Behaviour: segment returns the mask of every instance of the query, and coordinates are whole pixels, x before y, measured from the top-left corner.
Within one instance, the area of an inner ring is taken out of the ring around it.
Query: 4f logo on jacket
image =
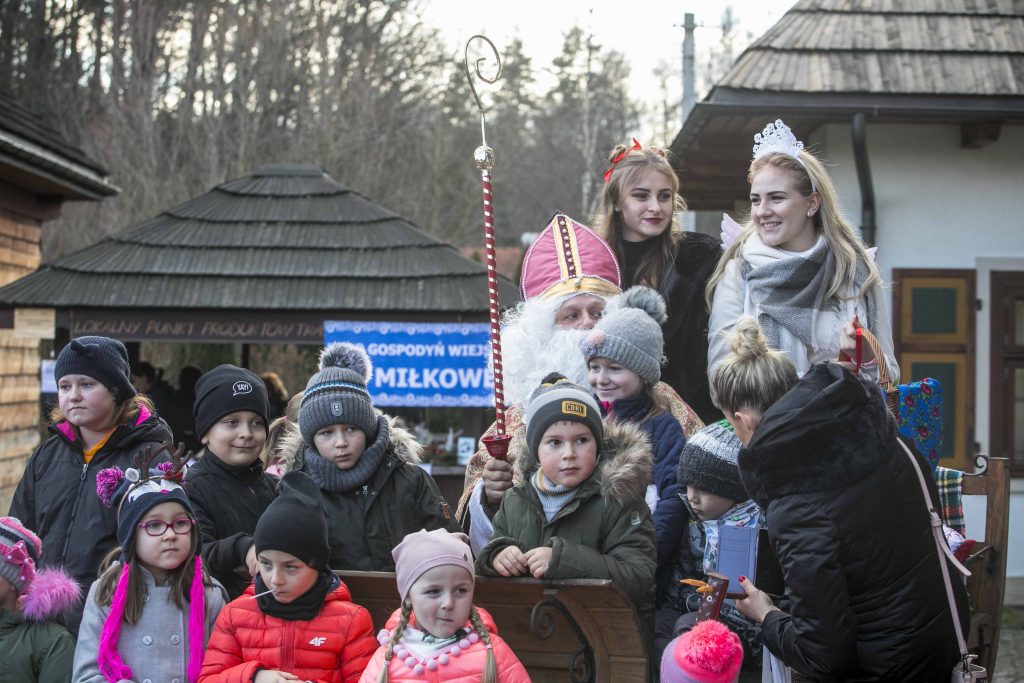
[[[323,645],[326,641],[327,637],[320,636],[312,638],[308,643],[315,647],[319,647]]]

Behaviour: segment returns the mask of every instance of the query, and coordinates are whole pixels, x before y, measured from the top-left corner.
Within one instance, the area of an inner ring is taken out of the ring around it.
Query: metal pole
[[[491,174],[494,163],[494,150],[486,144],[485,112],[475,88],[469,66],[468,50],[474,39],[484,40],[492,51],[499,67],[493,77],[485,77],[480,70],[484,57],[475,61],[475,75],[486,83],[495,83],[500,75],[500,57],[493,43],[483,35],[474,35],[466,44],[464,67],[469,84],[480,113],[482,143],[474,152],[474,160],[481,173],[485,251],[487,272],[490,338],[494,379],[494,394],[496,417],[496,435],[484,439],[485,446],[492,457],[506,459],[510,438],[505,432],[505,413],[500,328],[500,311],[496,267]]]
[[[684,17],[684,38],[682,51],[683,63],[683,72],[682,123],[684,124],[695,103],[695,23],[694,14],[686,13]]]

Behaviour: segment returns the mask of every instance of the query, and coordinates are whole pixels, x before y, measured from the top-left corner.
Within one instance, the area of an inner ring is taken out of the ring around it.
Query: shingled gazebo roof
[[[309,312],[303,319],[485,320],[488,314],[485,266],[462,256],[457,249],[426,234],[409,221],[338,183],[316,165],[277,164],[257,167],[251,175],[232,180],[132,228],[50,264],[0,290],[0,306],[106,310],[108,318],[118,310],[132,309],[152,315],[155,309],[199,311],[227,320],[234,311],[254,320],[272,313]],[[499,288],[503,305],[516,304],[518,292],[510,282],[501,278]]]
[[[745,179],[752,137],[770,120],[781,115],[801,139],[825,122],[849,121],[854,113],[864,113],[870,121],[921,122],[1024,121],[1024,0],[801,0],[743,53],[702,102],[694,107],[672,145],[688,204],[695,209],[725,209],[748,194]]]

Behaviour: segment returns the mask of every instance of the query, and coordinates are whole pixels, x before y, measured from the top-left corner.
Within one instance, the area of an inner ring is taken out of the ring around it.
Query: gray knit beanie
[[[682,487],[689,485],[701,491],[739,502],[750,498],[741,480],[738,465],[738,455],[742,444],[727,421],[723,420],[705,427],[689,438],[683,446],[680,457],[677,480]]]
[[[560,421],[578,422],[587,426],[592,433],[599,448],[603,440],[603,425],[599,408],[593,396],[584,388],[575,384],[559,373],[551,373],[543,379],[541,384],[531,395],[524,414],[529,452],[537,458],[540,440],[551,425]]]
[[[620,364],[634,372],[649,385],[655,385],[660,379],[664,355],[661,325],[667,319],[665,302],[657,292],[648,287],[636,286],[626,291],[622,296],[619,307],[602,318],[579,345],[587,362],[596,357],[607,358]]]
[[[320,371],[309,379],[300,405],[299,420],[300,431],[306,443],[314,448],[314,436],[322,428],[336,424],[347,424],[357,427],[366,434],[367,445],[372,443],[377,434],[377,418],[366,386],[372,371],[372,364],[366,353],[358,346],[345,342],[329,344],[323,351],[320,360]]]

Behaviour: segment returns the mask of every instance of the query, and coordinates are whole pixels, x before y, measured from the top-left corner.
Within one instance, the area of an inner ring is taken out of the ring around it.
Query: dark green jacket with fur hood
[[[580,486],[574,498],[548,522],[536,492],[528,480],[539,467],[537,456],[524,447],[515,464],[523,476],[523,483],[507,492],[494,519],[494,534],[477,559],[478,573],[496,577],[491,561],[503,548],[514,544],[524,551],[548,545],[554,551],[545,579],[610,579],[626,593],[642,612],[648,612],[653,604],[656,553],[653,521],[643,495],[652,475],[652,454],[645,436],[635,425],[604,422],[604,438],[596,472]]]
[[[444,528],[452,532],[461,531],[432,477],[418,465],[422,447],[407,430],[395,426],[393,417],[380,416],[378,423],[378,433],[373,442],[367,444],[364,455],[372,449],[383,449],[384,455],[380,465],[363,486],[350,491],[320,491],[328,523],[328,537],[331,550],[329,564],[332,569],[371,571],[394,571],[394,563],[391,551],[408,534],[424,529],[430,530]],[[304,454],[305,445],[297,429],[287,437],[288,443],[282,446],[288,468],[305,469]]]

